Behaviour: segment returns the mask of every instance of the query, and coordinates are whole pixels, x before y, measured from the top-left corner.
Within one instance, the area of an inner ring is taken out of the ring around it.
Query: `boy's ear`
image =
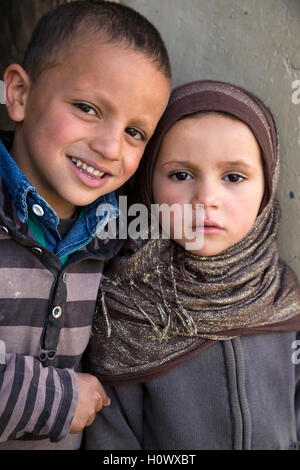
[[[4,73],[4,80],[6,92],[6,106],[10,117],[13,121],[18,122],[23,122],[25,115],[25,110],[26,102],[30,86],[31,81],[28,74],[26,72],[20,65],[16,64],[12,64],[8,66]]]

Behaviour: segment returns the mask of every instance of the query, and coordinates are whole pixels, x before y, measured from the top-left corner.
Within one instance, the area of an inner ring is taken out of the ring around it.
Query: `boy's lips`
[[[99,166],[93,162],[89,160],[76,157],[68,155],[68,159],[72,170],[77,179],[86,186],[92,189],[99,188],[105,184],[108,179],[112,174],[104,168]]]
[[[101,166],[101,168],[98,164],[91,160],[77,156],[67,155],[73,162],[77,167],[82,169],[93,175],[97,176],[101,178],[104,174],[110,175],[111,177],[112,173],[109,170]]]

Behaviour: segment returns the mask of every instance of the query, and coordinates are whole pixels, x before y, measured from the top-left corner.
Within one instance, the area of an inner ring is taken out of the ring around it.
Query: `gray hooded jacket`
[[[121,450],[186,450],[190,449],[199,450],[248,450],[297,449],[300,430],[300,396],[299,389],[300,367],[300,340],[298,345],[296,333],[274,333],[245,337],[219,342],[160,377],[146,383],[107,388],[108,393],[111,398],[111,406],[100,411],[92,425],[85,432],[85,448],[90,449]]]

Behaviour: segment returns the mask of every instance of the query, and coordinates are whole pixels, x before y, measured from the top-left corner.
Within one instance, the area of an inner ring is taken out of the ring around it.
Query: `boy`
[[[22,67],[14,63],[5,70],[6,104],[10,118],[16,122],[14,136],[5,135],[0,143],[0,215],[1,235],[0,338],[6,349],[5,364],[0,364],[0,449],[75,449],[80,446],[81,430],[92,422],[96,412],[110,402],[96,377],[79,372],[82,354],[88,342],[99,282],[104,261],[113,256],[117,249],[114,239],[105,244],[97,238],[99,232],[118,211],[113,191],[125,183],[136,170],[145,147],[168,101],[170,89],[170,68],[167,52],[158,32],[146,19],[127,7],[113,3],[87,0],[65,4],[46,14],[39,22],[32,36]],[[109,204],[116,209],[97,217],[100,204]]]

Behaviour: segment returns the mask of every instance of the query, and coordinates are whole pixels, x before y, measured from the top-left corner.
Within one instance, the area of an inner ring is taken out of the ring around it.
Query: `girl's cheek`
[[[170,191],[164,190],[166,191],[162,191],[160,197],[160,201],[158,201],[162,204],[163,203],[170,205],[177,203],[181,203],[181,201],[177,194]]]

